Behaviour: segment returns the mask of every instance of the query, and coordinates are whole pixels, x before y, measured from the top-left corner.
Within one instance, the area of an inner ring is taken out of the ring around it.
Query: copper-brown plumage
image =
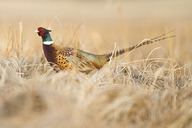
[[[109,61],[110,61],[110,58],[119,56],[120,55],[140,47],[146,45],[153,43],[170,38],[175,36],[166,36],[166,34],[163,34],[159,36],[152,39],[148,39],[138,44],[128,48],[122,49],[118,51],[116,51],[114,55],[111,51],[111,53],[101,55],[97,55],[83,51],[82,50],[65,47],[60,47],[55,45],[51,38],[50,34],[50,30],[44,29],[46,28],[39,27],[37,33],[38,31],[38,35],[42,37],[43,43],[43,48],[45,56],[52,67],[54,65],[61,70],[72,69],[72,68],[78,70],[78,71],[88,73],[96,69],[100,69],[101,68]]]

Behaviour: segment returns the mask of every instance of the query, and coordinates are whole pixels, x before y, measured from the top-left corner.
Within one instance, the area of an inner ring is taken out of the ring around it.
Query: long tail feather
[[[145,39],[141,42],[140,43],[135,45],[128,48],[123,49],[119,50],[114,53],[113,52],[106,55],[107,61],[109,61],[111,57],[116,57],[125,53],[131,51],[140,47],[146,45],[161,41],[166,39],[175,37],[175,35],[167,36],[166,35],[173,32],[175,30],[171,30],[173,31],[170,31],[154,38],[150,39]]]
[[[154,40],[158,38],[166,36],[166,35],[175,31],[175,29],[172,30],[167,32],[162,34],[162,35],[156,37],[151,39],[152,40]]]

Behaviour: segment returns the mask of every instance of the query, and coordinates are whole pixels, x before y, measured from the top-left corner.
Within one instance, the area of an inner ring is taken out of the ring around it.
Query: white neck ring
[[[43,44],[48,45],[50,45],[54,43],[53,41],[43,41]]]

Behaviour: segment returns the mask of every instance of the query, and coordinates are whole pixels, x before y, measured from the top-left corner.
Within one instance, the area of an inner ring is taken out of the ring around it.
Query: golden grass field
[[[48,1],[44,0],[40,1],[26,1],[0,0],[0,91],[0,128],[108,128],[116,128],[120,127],[127,128],[192,128],[192,83],[191,79],[192,63],[192,0],[160,0],[155,1],[147,0],[141,1],[123,0],[125,1],[111,0],[101,1],[75,0],[71,1],[67,0]],[[104,54],[119,49],[131,46],[138,43],[147,38],[152,38],[168,31],[175,29],[173,33],[176,37],[136,49],[129,53],[113,59],[101,69],[87,74],[80,73],[74,70],[70,71],[61,71],[57,73],[50,67],[43,55],[41,38],[34,32],[36,28],[41,26],[52,29],[51,35],[56,44],[63,46],[68,46],[81,49],[85,51],[97,54]]]

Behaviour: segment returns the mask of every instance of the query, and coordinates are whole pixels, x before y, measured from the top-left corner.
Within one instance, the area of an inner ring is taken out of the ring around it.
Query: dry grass
[[[192,92],[191,69],[191,62],[192,53],[190,52],[192,28],[190,21],[190,17],[184,18],[179,22],[175,22],[169,19],[160,21],[151,20],[155,22],[142,21],[145,23],[138,22],[134,22],[127,23],[123,10],[119,5],[117,13],[119,19],[118,24],[108,23],[99,23],[93,22],[89,16],[90,22],[81,24],[81,22],[75,23],[72,20],[70,24],[65,24],[62,18],[53,20],[54,18],[45,23],[41,22],[44,26],[53,28],[52,37],[59,45],[75,47],[94,53],[102,54],[113,50],[115,40],[117,47],[126,47],[137,43],[145,38],[151,38],[170,29],[171,24],[176,30],[176,38],[164,41],[160,43],[137,49],[132,52],[120,57],[114,59],[104,66],[101,70],[95,71],[87,75],[74,71],[63,71],[56,73],[49,65],[44,58],[41,47],[40,38],[31,31],[37,28],[34,26],[40,22],[35,20],[34,25],[31,26],[30,22],[14,22],[11,27],[5,23],[0,25],[2,28],[0,39],[2,45],[2,49],[0,59],[0,127],[5,128],[15,128],[19,127],[28,128],[41,128],[80,127],[84,128],[95,127],[134,127],[138,128],[142,127],[151,128],[192,128]],[[127,40],[134,43],[126,44]],[[115,46],[114,50],[119,49]],[[80,19],[78,15],[77,19]]]

